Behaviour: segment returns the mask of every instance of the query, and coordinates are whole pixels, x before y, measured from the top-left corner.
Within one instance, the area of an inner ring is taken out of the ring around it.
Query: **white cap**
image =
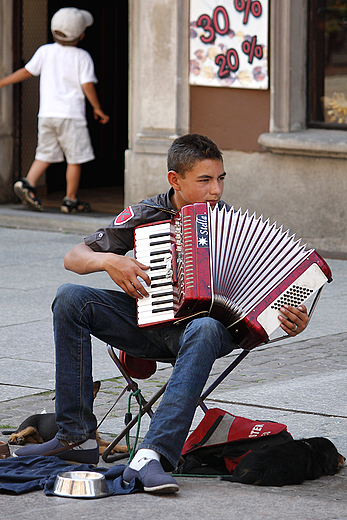
[[[94,21],[94,19],[91,13],[85,10],[81,10],[73,7],[63,8],[57,11],[53,16],[51,22],[51,30],[53,34],[57,39],[68,42],[76,40],[85,32],[86,28],[92,25]],[[57,30],[60,34],[54,34]]]

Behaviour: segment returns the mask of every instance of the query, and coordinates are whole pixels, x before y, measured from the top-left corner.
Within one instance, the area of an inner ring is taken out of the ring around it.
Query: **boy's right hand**
[[[17,83],[18,83],[32,77],[32,76],[24,67],[20,69],[19,69],[5,77],[1,79],[0,80],[0,88]]]
[[[148,296],[146,289],[138,279],[138,277],[142,279],[148,287],[152,283],[146,271],[150,268],[129,256],[120,255],[110,252],[98,252],[94,251],[84,243],[80,243],[73,247],[64,257],[64,267],[69,270],[78,274],[87,274],[106,271],[111,279],[131,297],[140,299],[144,297]]]
[[[150,295],[148,293],[142,284],[138,279],[138,277],[142,278],[147,285],[150,286],[151,282],[150,278],[145,271],[149,269],[149,267],[139,262],[134,258],[126,256],[114,255],[112,252],[111,256],[104,254],[105,262],[105,269],[113,281],[131,297],[141,299]]]

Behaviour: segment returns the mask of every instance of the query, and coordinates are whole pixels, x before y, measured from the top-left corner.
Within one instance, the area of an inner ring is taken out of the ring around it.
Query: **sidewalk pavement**
[[[83,215],[64,215],[54,210],[42,213],[31,212],[18,205],[0,206],[0,429],[15,427],[29,414],[54,411],[54,349],[50,306],[59,285],[69,282],[114,289],[113,283],[105,273],[80,276],[63,269],[64,254],[100,226],[107,225],[112,219],[112,215],[97,214]],[[332,440],[342,454],[347,455],[347,410],[345,396],[345,383],[347,376],[347,358],[345,354],[347,343],[347,261],[327,258],[335,280],[326,286],[307,330],[296,338],[283,340],[254,350],[211,395],[207,402],[208,407],[219,407],[232,413],[253,419],[272,420],[285,423],[294,438],[324,436]],[[346,519],[347,487],[347,467],[335,475],[295,486],[259,488],[219,481],[215,478],[179,477],[180,492],[173,496],[152,496],[145,494],[109,497],[103,500],[90,500],[46,497],[42,490],[18,496],[0,495],[1,520],[36,518],[103,518],[116,516],[121,519],[202,518],[215,519],[236,517],[240,520],[294,518],[301,520]],[[114,402],[122,387],[122,381],[102,342],[93,340],[94,360],[93,377],[102,381],[101,390],[95,401],[96,416],[101,420]],[[109,440],[122,429],[129,398],[125,395],[99,428],[101,436]],[[163,363],[149,380],[138,382],[146,397],[150,395],[170,373],[170,368]],[[211,376],[215,377],[229,364],[238,352],[216,361]],[[202,419],[202,412],[197,409],[192,428]],[[143,418],[140,437],[148,426],[148,419]],[[109,466],[101,460],[99,466]],[[8,439],[0,433],[0,440]]]

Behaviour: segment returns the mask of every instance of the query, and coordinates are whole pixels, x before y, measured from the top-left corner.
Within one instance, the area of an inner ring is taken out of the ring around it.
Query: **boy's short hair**
[[[205,136],[197,134],[187,134],[177,138],[172,144],[168,152],[167,159],[167,165],[168,171],[174,171],[184,177],[185,173],[193,168],[196,162],[208,159],[223,161],[222,153],[217,146],[212,140]]]
[[[92,14],[88,11],[72,7],[59,9],[53,16],[51,22],[51,30],[55,41],[67,45],[71,45],[78,42],[83,33],[85,32],[86,28],[92,25],[94,21]]]

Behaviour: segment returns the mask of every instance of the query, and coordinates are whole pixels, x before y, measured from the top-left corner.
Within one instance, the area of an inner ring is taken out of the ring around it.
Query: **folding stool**
[[[128,434],[132,427],[137,424],[139,417],[147,413],[151,419],[153,415],[152,406],[157,402],[164,392],[167,386],[167,382],[147,401],[144,397],[135,380],[133,379],[147,379],[156,372],[156,363],[161,362],[170,363],[173,367],[176,359],[159,359],[135,358],[119,350],[119,355],[118,357],[113,346],[107,345],[109,355],[116,365],[125,380],[127,384],[123,391],[133,392],[139,405],[139,413],[135,416],[131,418],[122,431],[110,444],[105,450],[102,455],[102,459],[106,462],[113,462],[128,457],[130,453],[111,454],[112,449]],[[204,401],[210,394],[244,358],[251,350],[243,350],[236,358],[215,380],[203,393],[200,398],[198,403],[204,412],[208,411]]]

